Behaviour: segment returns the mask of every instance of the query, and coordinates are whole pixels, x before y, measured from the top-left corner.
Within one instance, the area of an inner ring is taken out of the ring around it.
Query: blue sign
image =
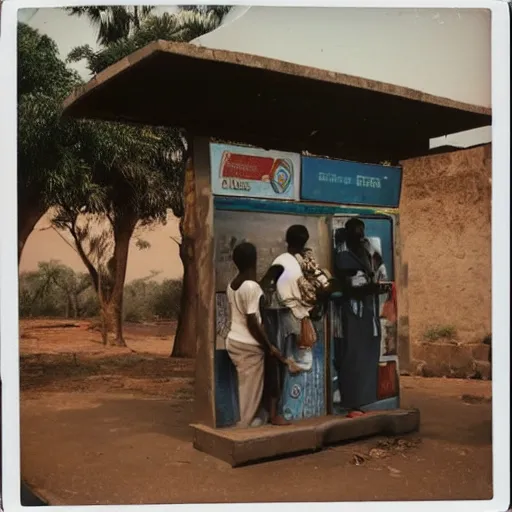
[[[398,207],[400,198],[402,172],[401,168],[396,167],[366,164],[356,162],[309,157],[302,157],[301,198],[303,200],[350,205],[376,206],[393,208]]]

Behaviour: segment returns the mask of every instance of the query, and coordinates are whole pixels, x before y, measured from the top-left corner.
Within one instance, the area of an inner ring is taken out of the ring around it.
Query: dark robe
[[[377,401],[378,379],[378,369],[380,354],[381,326],[380,328],[378,294],[373,293],[367,294],[361,293],[365,287],[359,288],[353,284],[353,279],[358,272],[363,272],[370,282],[374,271],[374,264],[367,250],[361,250],[358,256],[344,245],[342,249],[336,254],[336,274],[344,289],[342,298],[336,300],[334,311],[341,329],[335,329],[334,336],[334,363],[338,378],[338,382],[341,398],[341,407],[348,409],[357,409],[363,406]]]

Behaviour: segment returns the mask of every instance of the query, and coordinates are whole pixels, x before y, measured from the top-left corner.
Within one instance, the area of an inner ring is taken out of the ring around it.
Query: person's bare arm
[[[271,343],[268,339],[261,323],[260,323],[256,314],[250,314],[246,316],[247,320],[247,324],[249,331],[252,336],[265,350],[270,351],[272,347]]]
[[[278,349],[270,343],[264,329],[262,324],[258,320],[256,314],[247,315],[247,323],[249,331],[262,347],[265,351],[280,361],[280,362],[288,367],[291,373],[297,373],[301,371],[294,361],[289,359],[286,359]]]
[[[348,278],[346,284],[344,291],[348,296],[357,299],[361,299],[367,296],[372,295],[387,293],[389,291],[390,285],[386,283],[370,283],[360,286],[353,286]]]
[[[277,281],[283,272],[285,268],[281,265],[272,265],[267,271],[266,273],[260,281],[260,285],[263,290],[268,290],[274,288]]]

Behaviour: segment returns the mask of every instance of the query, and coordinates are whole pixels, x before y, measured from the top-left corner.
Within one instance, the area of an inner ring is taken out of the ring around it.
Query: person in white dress
[[[233,260],[238,270],[238,274],[227,287],[227,296],[230,308],[231,325],[226,341],[226,347],[229,355],[237,370],[238,382],[240,419],[237,426],[242,428],[261,425],[264,421],[260,415],[265,381],[265,360],[269,364],[282,357],[280,353],[269,341],[262,325],[260,307],[263,294],[262,288],[256,280],[256,270],[257,254],[255,245],[245,242],[235,247],[233,254]],[[270,422],[275,425],[286,425],[290,423],[277,413],[278,396],[275,389],[269,391],[269,406]]]

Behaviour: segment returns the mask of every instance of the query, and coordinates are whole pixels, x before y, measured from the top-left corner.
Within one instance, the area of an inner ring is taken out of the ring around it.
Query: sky
[[[484,10],[450,9],[433,10],[405,9],[366,9],[274,8],[238,6],[232,11],[220,28],[195,42],[203,46],[251,53],[409,87],[436,95],[485,106],[491,105],[490,58],[490,13]],[[87,18],[68,15],[62,8],[20,10],[18,18],[54,39],[64,60],[75,46],[87,44],[97,50],[96,31]],[[145,236],[151,244],[150,250],[140,251],[132,247],[128,263],[127,280],[145,276],[153,270],[159,271],[160,278],[180,276],[182,272],[177,246],[173,239],[179,237],[177,220],[170,215],[168,225],[157,227]],[[58,259],[78,270],[85,270],[73,248],[50,225],[50,216],[45,216],[27,241],[20,266],[21,271],[35,269],[39,261]],[[490,128],[478,130],[433,141],[432,147],[449,143],[464,146],[490,141]],[[83,62],[70,64],[86,81],[91,77]],[[154,12],[174,11],[175,7],[159,6]]]
[[[402,86],[458,101],[489,107],[491,103],[491,13],[484,9],[353,8],[255,7],[238,6],[222,27],[199,38],[195,43],[214,48],[248,53]]]
[[[151,229],[140,233],[141,238],[150,243],[150,248],[141,250],[136,247],[135,240],[131,243],[128,261],[127,274],[127,281],[148,276],[152,271],[159,272],[154,279],[158,281],[167,278],[181,278],[183,272],[178,248],[179,234],[178,220],[170,213],[166,225],[156,225]],[[51,226],[51,213],[41,219],[27,241],[20,264],[20,271],[28,271],[37,269],[39,261],[58,260],[79,272],[85,272],[86,270],[69,237],[65,232],[58,231]]]

